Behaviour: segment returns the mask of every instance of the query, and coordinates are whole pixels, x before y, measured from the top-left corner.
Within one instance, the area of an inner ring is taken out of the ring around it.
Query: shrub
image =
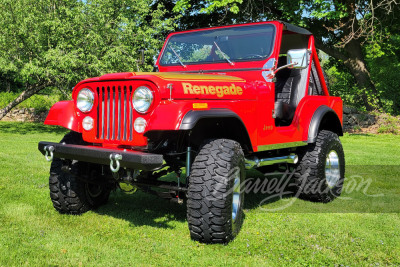
[[[64,100],[66,97],[57,90],[55,89],[50,89],[42,92],[42,93],[34,95],[28,99],[16,106],[16,108],[33,108],[37,111],[45,111],[50,109],[53,104],[61,100]],[[15,92],[0,92],[0,109],[5,107],[7,105],[17,97],[18,97],[19,93]]]
[[[379,123],[378,133],[384,133],[399,134],[400,122],[400,117],[396,117],[385,114],[380,119],[378,123]]]

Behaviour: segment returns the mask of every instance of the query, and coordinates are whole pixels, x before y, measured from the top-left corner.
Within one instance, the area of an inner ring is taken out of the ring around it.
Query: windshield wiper
[[[177,58],[179,62],[182,66],[182,67],[187,68],[187,66],[182,62],[181,58],[175,50],[171,47],[170,48],[173,52]]]
[[[226,60],[231,66],[234,66],[234,64],[227,56],[220,48],[216,42],[214,40],[214,43],[216,47],[218,50]]]

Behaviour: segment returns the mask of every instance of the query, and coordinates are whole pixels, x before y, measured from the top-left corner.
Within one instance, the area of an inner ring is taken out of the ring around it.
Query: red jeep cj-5
[[[155,193],[181,203],[187,198],[187,216],[191,237],[201,242],[224,243],[233,239],[239,231],[243,221],[244,184],[246,169],[272,170],[266,165],[283,166],[293,171],[293,183],[301,198],[327,203],[340,195],[344,177],[344,153],[338,136],[342,134],[342,100],[338,97],[330,97],[314,44],[314,38],[308,30],[280,21],[267,22],[227,26],[173,33],[168,36],[152,73],[131,72],[111,74],[85,80],[76,85],[72,94],[73,100],[57,102],[51,109],[45,124],[62,126],[71,130],[59,143],[39,142],[39,150],[52,162],[50,172],[50,196],[56,210],[61,213],[80,214],[106,203],[112,190],[118,187]],[[176,173],[175,181],[165,179],[159,179],[169,173]]]

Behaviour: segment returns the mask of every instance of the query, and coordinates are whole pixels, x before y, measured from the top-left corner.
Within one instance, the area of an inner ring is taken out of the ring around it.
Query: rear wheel
[[[68,168],[63,164],[63,160],[56,158],[55,157],[51,165],[49,181],[50,195],[54,208],[61,213],[74,214],[76,215],[81,214],[93,208],[96,208],[104,204],[108,201],[109,195],[112,187],[106,183],[98,181],[89,182],[85,182],[82,176],[83,172],[89,172],[89,176],[96,176],[96,171],[93,167],[86,163],[76,161],[72,161]],[[72,144],[84,144],[84,143],[80,134],[75,132],[69,132],[61,141],[61,143]]]
[[[209,243],[226,243],[233,239],[238,233],[241,227],[244,216],[243,211],[244,191],[241,187],[245,179],[244,156],[240,144],[232,140],[224,139],[217,139],[208,142],[203,146],[193,162],[191,173],[189,178],[187,212],[188,221],[190,232],[192,239],[202,242]]]
[[[298,188],[297,188],[300,198],[317,202],[330,202],[341,194],[344,180],[345,166],[345,161],[343,149],[340,141],[338,135],[330,131],[322,130],[318,134],[316,143],[310,144],[306,147],[300,149],[298,154],[299,156],[299,162],[296,167],[295,177]]]

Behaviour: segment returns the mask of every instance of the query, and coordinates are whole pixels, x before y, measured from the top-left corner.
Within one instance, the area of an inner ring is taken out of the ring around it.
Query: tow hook
[[[53,156],[54,148],[53,146],[45,146],[44,149],[45,153],[45,157],[48,162],[52,161],[53,160]]]
[[[120,167],[120,162],[118,161],[122,160],[122,155],[120,154],[110,154],[110,168],[111,172],[116,173],[119,171]],[[114,168],[114,159],[115,161],[115,165],[116,165]]]

